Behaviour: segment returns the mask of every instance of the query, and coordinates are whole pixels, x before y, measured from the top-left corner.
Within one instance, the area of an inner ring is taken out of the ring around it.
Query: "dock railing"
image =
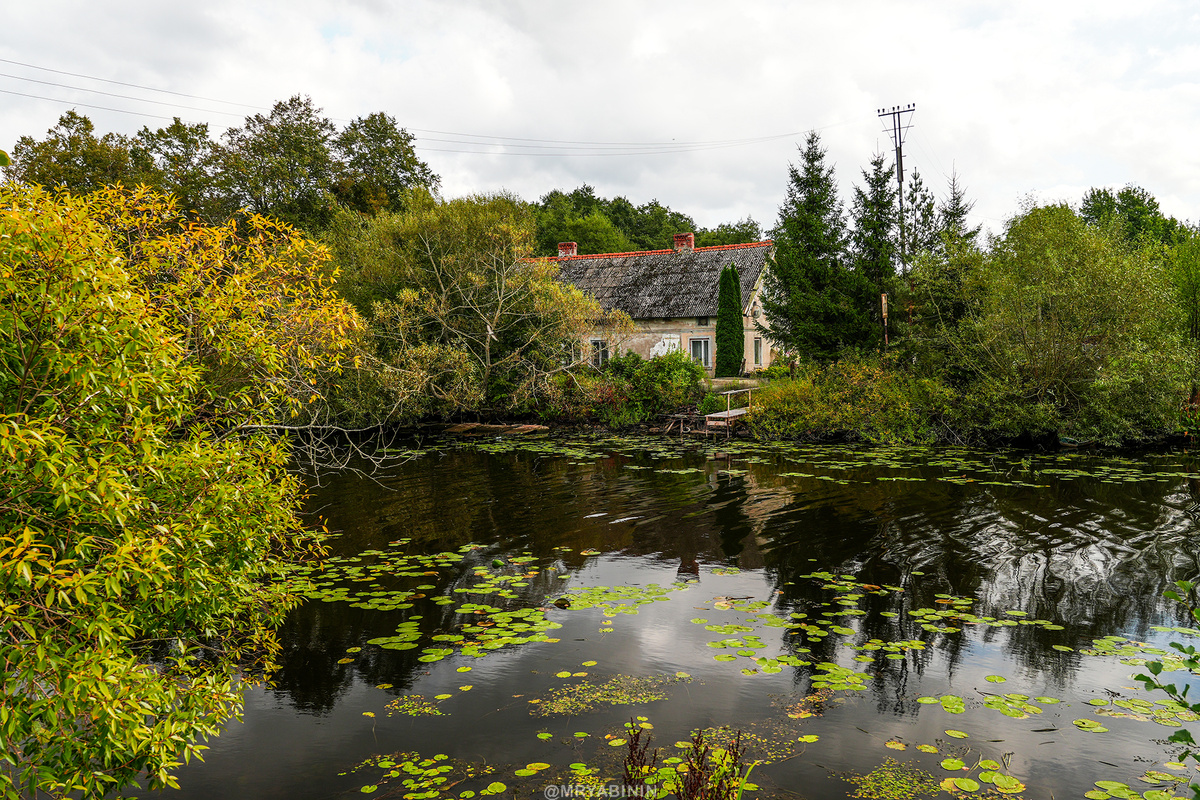
[[[705,433],[715,429],[724,428],[728,438],[731,429],[742,416],[746,415],[752,407],[752,396],[753,388],[744,388],[725,391],[718,393],[726,398],[726,410],[705,415]],[[747,406],[743,408],[731,408],[732,396],[743,393],[747,394]]]

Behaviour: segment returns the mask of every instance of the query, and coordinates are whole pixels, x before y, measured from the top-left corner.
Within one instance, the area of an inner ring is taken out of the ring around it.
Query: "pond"
[[[1132,680],[1143,664],[1196,635],[1185,609],[1160,597],[1171,581],[1198,575],[1196,538],[1200,467],[1189,452],[1129,456],[754,444],[743,441],[560,435],[424,442],[408,459],[370,477],[344,472],[314,487],[310,506],[336,534],[328,564],[293,576],[310,598],[285,624],[281,667],[272,684],[247,693],[244,722],[231,723],[200,762],[182,769],[176,798],[562,797],[558,787],[619,784],[632,727],[671,770],[686,758],[695,732],[721,747],[739,734],[755,797],[914,797],[947,792],[1049,798],[1190,796],[1186,783],[1197,778],[1166,738],[1195,717]]]

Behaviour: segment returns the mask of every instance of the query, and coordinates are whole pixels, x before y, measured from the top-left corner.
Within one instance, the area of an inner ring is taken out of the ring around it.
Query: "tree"
[[[176,116],[170,126],[153,131],[144,126],[134,139],[132,148],[137,158],[153,166],[142,181],[151,188],[176,198],[180,207],[204,221],[219,224],[229,218],[237,209],[219,191],[217,174],[219,147],[210,139],[207,123],[185,124]]]
[[[954,240],[962,240],[971,245],[975,245],[983,225],[969,226],[967,220],[976,202],[967,200],[965,187],[960,184],[956,170],[952,170],[946,200],[938,207],[938,215],[942,234]]]
[[[851,207],[852,230],[850,236],[850,252],[857,284],[864,290],[855,299],[872,320],[874,329],[877,333],[856,344],[869,345],[876,339],[882,344],[882,322],[881,295],[891,289],[895,273],[895,261],[898,254],[896,236],[897,222],[896,191],[893,187],[894,168],[884,166],[883,154],[877,154],[872,158],[870,171],[862,170],[865,186],[854,188]]]
[[[634,243],[638,250],[668,249],[672,248],[675,234],[694,231],[696,226],[691,217],[664,206],[655,199],[638,207],[633,222],[633,229],[624,232]]]
[[[1167,253],[1166,262],[1175,291],[1176,301],[1182,312],[1181,319],[1184,334],[1189,345],[1190,356],[1189,360],[1191,376],[1190,402],[1194,404],[1200,401],[1200,231],[1185,228],[1177,242]]]
[[[745,344],[740,279],[736,268],[732,263],[721,272],[718,295],[718,309],[715,327],[715,377],[728,377],[741,375],[744,363]]]
[[[587,360],[577,348],[587,334],[600,328],[621,334],[630,324],[625,314],[603,312],[597,303],[574,287],[559,280],[556,262],[532,258],[534,227],[531,209],[512,195],[480,195],[444,201],[418,189],[405,199],[405,211],[362,221],[356,229],[339,223],[335,255],[347,269],[340,282],[348,294],[368,303],[378,354],[378,380],[396,416],[407,418],[480,410],[520,408],[544,390],[549,377]]]
[[[590,254],[634,251],[636,246],[618,229],[603,211],[603,204],[595,198],[592,188],[586,184],[570,194],[555,190],[544,195],[540,201],[536,215],[536,253],[549,256],[556,255],[558,242],[576,241],[579,254]]]
[[[382,210],[399,211],[402,198],[407,191],[418,186],[434,191],[441,181],[426,163],[418,158],[413,147],[414,137],[403,128],[398,126],[395,119],[386,113],[378,112],[354,120],[335,137],[334,145],[337,158],[336,173],[336,194],[343,203],[363,213],[376,213]]]
[[[88,117],[71,110],[61,116],[56,126],[48,131],[46,140],[38,141],[28,136],[21,137],[14,147],[10,164],[4,171],[10,180],[52,188],[63,188],[81,195],[116,183],[130,186],[144,182],[155,183],[155,178],[148,174],[152,169],[152,164],[136,157],[129,138],[111,132],[97,138],[94,125]]]
[[[936,251],[941,244],[941,240],[935,201],[932,193],[924,184],[919,172],[914,169],[910,174],[905,194],[904,245],[909,269],[917,256],[922,253]]]
[[[1184,232],[1184,227],[1176,220],[1163,215],[1157,201],[1151,193],[1141,187],[1130,184],[1115,194],[1109,189],[1089,189],[1081,203],[1080,216],[1089,223],[1095,225],[1116,225],[1127,242],[1134,243],[1141,241],[1154,242],[1169,246]]]
[[[695,243],[697,247],[705,247],[756,242],[761,241],[763,237],[761,226],[748,215],[744,220],[733,223],[723,223],[712,229],[702,228],[696,232]]]
[[[242,240],[181,221],[168,200],[146,193],[103,192],[84,199],[12,183],[0,188],[0,326],[12,334],[0,338],[0,619],[0,796],[106,796],[144,774],[153,788],[176,785],[173,770],[205,748],[200,743],[240,710],[242,686],[269,668],[278,645],[271,630],[297,601],[280,579],[288,564],[320,549],[319,539],[298,521],[302,486],[289,472],[287,444],[253,431],[275,417],[276,406],[254,402],[258,396],[276,397],[314,358],[307,333],[337,307],[229,307],[257,288],[226,287],[276,272],[296,283],[309,273],[305,248],[262,231]],[[268,382],[259,393],[250,385],[222,405],[220,365],[245,368],[237,383]],[[135,270],[128,259],[134,252],[146,254]],[[336,336],[319,340],[339,349]]]
[[[845,223],[841,204],[837,196],[833,167],[825,165],[825,151],[815,131],[808,134],[799,165],[789,164],[789,184],[773,236],[776,242],[775,262],[767,272],[763,307],[771,326],[759,328],[762,334],[786,350],[819,360],[832,360],[843,349],[869,335],[869,320],[864,309],[858,305],[852,275],[844,266]]]
[[[1022,432],[1051,432],[1114,443],[1164,428],[1177,411],[1185,375],[1176,308],[1171,301],[1169,277],[1159,258],[1147,250],[1132,250],[1107,231],[1088,225],[1066,205],[1032,207],[1010,221],[972,278],[968,292],[976,296],[953,339],[964,365],[978,377],[973,390],[966,393],[991,430],[1011,435]]]
[[[319,231],[328,224],[336,207],[331,191],[336,170],[331,146],[336,130],[332,122],[321,115],[321,109],[314,107],[310,98],[297,95],[275,104],[269,116],[258,114],[247,118],[243,127],[229,129],[224,135],[226,145],[222,150],[221,168],[225,189],[238,205],[256,214],[268,214],[307,231]]]

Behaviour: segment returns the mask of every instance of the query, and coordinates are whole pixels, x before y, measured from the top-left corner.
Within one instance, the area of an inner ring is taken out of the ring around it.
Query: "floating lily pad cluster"
[[[461,790],[449,795],[449,790],[468,780],[482,781],[495,772],[495,768],[488,765],[476,765],[459,762],[444,754],[425,757],[416,752],[398,752],[393,754],[374,757],[356,766],[352,772],[358,772],[366,769],[381,770],[381,774],[373,783],[362,786],[358,792],[365,794],[373,794],[381,789],[388,790],[396,785],[403,797],[430,800],[454,797],[464,799],[500,795],[508,791],[507,785],[495,780],[477,790]]]
[[[803,465],[805,471],[776,471],[776,477],[809,479],[839,486],[855,483],[934,481],[952,484],[1023,488],[1046,488],[1050,481],[1088,480],[1113,484],[1200,478],[1200,474],[1176,464],[1165,464],[1155,468],[1144,460],[1105,457],[1102,461],[1085,452],[1027,455],[990,453],[986,455],[964,448],[932,448],[905,446],[808,445],[779,442],[728,441],[717,444],[705,441],[656,436],[579,435],[531,437],[510,437],[500,440],[442,439],[430,449],[469,448],[488,453],[520,452],[568,459],[570,463],[589,464],[601,459],[620,458],[626,461],[622,466],[631,471],[678,474],[713,471],[736,476],[748,472],[741,465],[771,464],[778,467],[789,462]],[[701,456],[709,462],[708,466],[658,467],[652,462]]]
[[[443,580],[443,570],[462,571],[468,555],[481,547],[468,544],[457,551],[432,554],[408,554],[402,550],[411,540],[401,539],[390,543],[390,550],[370,549],[352,557],[333,557],[322,565],[308,565],[295,570],[290,577],[292,588],[310,598],[328,602],[348,602],[354,607],[387,612],[406,612],[405,620],[397,624],[395,635],[373,638],[366,643],[394,650],[416,649],[427,635],[431,644],[423,648],[418,660],[430,664],[457,653],[478,658],[506,646],[538,641],[556,641],[545,633],[562,625],[547,619],[541,607],[508,609],[485,602],[460,602],[455,596],[475,596],[502,601],[522,601],[516,590],[529,586],[529,581],[539,570],[523,566],[538,559],[528,553],[500,560],[500,571],[493,571],[482,565],[474,568],[475,583],[454,588],[447,594],[437,594],[437,584],[426,581],[410,588],[389,588],[381,582],[394,579]],[[423,615],[408,613],[418,599],[437,605],[456,605],[454,629],[431,634],[422,632]],[[351,584],[371,582],[360,590]],[[350,663],[354,659],[348,657],[339,663]]]
[[[421,695],[406,695],[396,698],[387,704],[388,716],[396,715],[415,716],[442,716],[443,712],[439,709],[435,703],[431,702]]]
[[[637,614],[640,606],[669,599],[669,593],[688,588],[688,584],[678,583],[665,587],[653,583],[645,586],[601,586],[568,589],[564,595],[569,601],[569,607],[573,609],[602,608],[607,618],[617,614]]]
[[[685,672],[677,675],[641,677],[626,675],[617,675],[600,684],[585,681],[551,690],[546,697],[530,700],[530,713],[536,716],[575,715],[589,712],[603,706],[642,704],[666,699],[665,686],[692,680]]]
[[[482,616],[470,619],[459,627],[458,632],[432,635],[432,639],[442,645],[424,647],[418,661],[429,663],[436,662],[456,653],[478,658],[508,645],[516,645],[532,642],[554,642],[559,640],[546,635],[546,631],[561,628],[561,624],[547,619],[542,608],[526,608],[507,611],[487,607]],[[367,643],[390,649],[412,649],[418,647],[422,634],[410,620],[397,625],[397,635],[370,639]],[[467,611],[458,608],[459,613],[474,614],[482,609],[474,604],[468,604]]]
[[[1174,793],[1179,789],[1179,784],[1184,782],[1183,778],[1159,771],[1151,770],[1142,775],[1140,781],[1150,784],[1169,784],[1168,788],[1149,789],[1141,793],[1131,788],[1128,784],[1115,781],[1101,780],[1094,783],[1097,788],[1086,792],[1084,796],[1090,800],[1108,800],[1108,798],[1116,798],[1120,800],[1183,800],[1188,795],[1178,796]]]

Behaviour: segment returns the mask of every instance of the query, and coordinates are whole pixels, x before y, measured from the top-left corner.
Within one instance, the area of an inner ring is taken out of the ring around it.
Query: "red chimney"
[[[558,244],[558,253],[559,257],[577,256],[577,242],[562,242]]]
[[[677,252],[690,252],[694,250],[694,233],[687,233],[674,234],[674,250]]]

